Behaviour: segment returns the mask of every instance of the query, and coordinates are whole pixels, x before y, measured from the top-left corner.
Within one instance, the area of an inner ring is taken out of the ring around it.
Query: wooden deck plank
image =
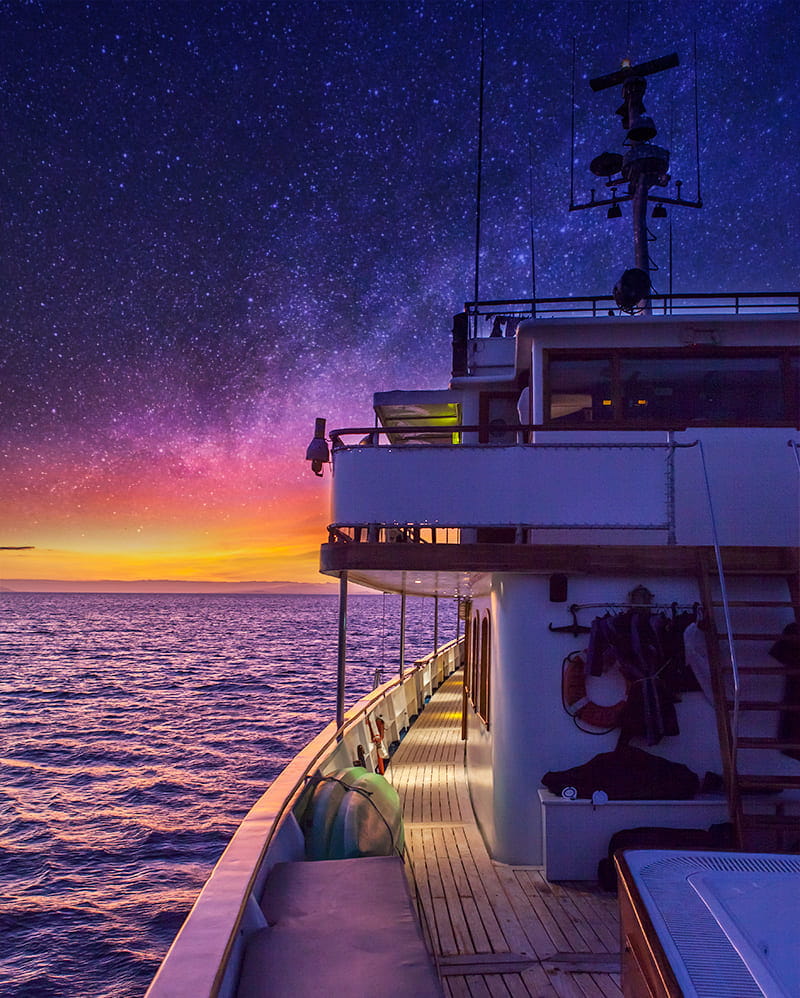
[[[485,949],[489,951],[509,951],[505,936],[499,924],[494,910],[486,893],[480,876],[464,839],[465,831],[464,825],[453,829],[454,856],[451,862],[459,862],[464,872],[463,881],[458,893],[454,893],[453,904],[472,901],[473,907],[468,904],[470,912],[478,917],[481,926],[476,928],[476,936],[482,940],[486,939]],[[468,855],[467,863],[465,864],[462,857]],[[460,890],[466,890],[463,895]]]
[[[620,975],[604,974],[596,974],[591,977],[600,988],[604,998],[623,998],[623,993],[621,989]]]
[[[547,976],[552,986],[559,998],[585,998],[584,993],[576,979],[572,974],[558,970],[548,972]]]
[[[505,976],[497,975],[483,977],[484,982],[492,998],[510,998]]]
[[[555,993],[551,987],[547,977],[541,967],[533,967],[520,974],[508,974],[503,978],[509,991],[513,998],[525,998],[529,995],[536,995],[549,998]]]
[[[492,951],[492,943],[486,931],[477,903],[473,897],[462,897],[460,902],[470,933],[473,951],[479,953]]]
[[[413,865],[421,903],[435,949],[441,958],[445,995],[455,998],[621,998],[615,959],[620,948],[615,899],[602,895],[590,885],[549,885],[538,868],[515,868],[492,861],[474,818],[464,764],[464,743],[460,740],[461,680],[457,675],[446,681],[411,727],[395,753],[387,773],[403,802],[408,862]]]
[[[471,884],[472,894],[476,901],[483,925],[492,943],[492,949],[497,952],[508,951],[535,955],[535,950],[523,929],[506,893],[476,828],[465,826],[457,842],[459,851]]]
[[[555,952],[571,948],[569,943],[547,905],[537,891],[530,888],[523,890],[520,886],[517,874],[509,867],[501,873],[506,882],[507,891],[514,898],[518,915],[524,923],[535,952],[540,957],[548,956]]]
[[[594,925],[587,917],[587,910],[585,906],[576,905],[571,893],[558,885],[552,885],[552,904],[560,909],[576,931],[590,952],[601,953],[608,951],[608,947]],[[540,873],[541,882],[546,882]],[[582,946],[576,946],[576,950],[580,950]]]
[[[616,896],[602,891],[599,887],[592,889],[590,885],[581,883],[570,884],[569,893],[570,899],[586,916],[592,919],[592,926],[597,935],[603,942],[607,951],[615,953],[619,952],[620,946],[620,936]]]
[[[541,966],[534,966],[520,975],[520,979],[528,994],[534,996],[538,996],[550,998],[558,994],[552,982],[550,977]]]
[[[581,933],[579,927],[574,924],[568,914],[561,905],[552,895],[544,895],[542,899],[550,914],[567,942],[565,949],[579,953],[590,952],[591,948]]]
[[[450,998],[471,998],[469,987],[464,977],[449,977],[444,980],[445,993],[450,995]]]
[[[596,982],[592,979],[592,975],[584,974],[575,981],[581,989],[586,998],[604,998],[603,992]]]

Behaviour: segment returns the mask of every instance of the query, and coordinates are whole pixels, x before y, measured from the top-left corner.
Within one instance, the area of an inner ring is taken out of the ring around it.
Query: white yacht
[[[649,77],[676,64],[670,56],[591,81],[597,91],[621,86],[625,155],[602,154],[591,167],[609,193],[578,206],[633,212],[635,264],[620,277],[613,295],[549,300],[469,302],[454,320],[452,378],[440,391],[385,391],[374,396],[374,417],[358,428],[327,431],[321,419],[307,457],[321,474],[332,458],[332,518],[320,568],[340,582],[338,717],[285,770],[246,817],[205,886],[148,992],[149,998],[285,995],[799,995],[797,908],[800,837],[800,294],[656,295],[650,281],[647,213],[699,206],[670,185],[668,159],[642,101]],[[387,592],[458,601],[461,634],[344,712],[348,584]],[[620,883],[619,900],[598,885],[598,872]]]

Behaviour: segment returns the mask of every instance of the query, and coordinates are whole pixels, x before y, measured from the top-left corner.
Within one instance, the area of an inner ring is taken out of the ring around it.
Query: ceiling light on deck
[[[611,219],[614,218],[618,218],[622,216],[621,207],[616,202],[610,206],[607,212],[607,218]]]
[[[667,212],[665,206],[659,202],[653,209],[651,218],[667,218]]]

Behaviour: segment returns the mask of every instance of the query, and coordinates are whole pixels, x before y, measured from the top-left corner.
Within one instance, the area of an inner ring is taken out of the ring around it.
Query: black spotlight
[[[653,209],[652,214],[652,218],[667,218],[667,212],[665,206],[659,202]]]
[[[648,273],[640,268],[631,268],[624,271],[614,288],[613,294],[617,306],[624,311],[632,310],[642,301],[649,297],[650,289],[650,278]]]
[[[614,218],[618,218],[622,216],[622,212],[619,204],[615,203],[608,208],[607,214],[607,218],[611,219]]]

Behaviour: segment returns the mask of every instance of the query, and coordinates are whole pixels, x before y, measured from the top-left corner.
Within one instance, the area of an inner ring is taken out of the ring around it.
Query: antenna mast
[[[477,156],[476,224],[474,280],[474,301],[479,299],[480,242],[481,240],[481,199],[483,148],[485,57],[485,32],[484,9],[481,4],[481,41],[479,71],[478,143]]]
[[[652,187],[668,187],[671,180],[668,170],[670,151],[650,141],[658,134],[654,121],[646,112],[643,99],[647,86],[646,76],[678,66],[678,55],[673,53],[632,67],[627,59],[618,71],[589,81],[592,91],[598,92],[621,84],[623,104],[616,109],[626,133],[625,154],[604,152],[591,161],[590,170],[597,177],[606,178],[606,185],[611,191],[611,198],[596,200],[593,192],[589,203],[569,205],[571,210],[609,205],[608,218],[616,218],[621,215],[620,204],[631,200],[633,212],[633,238],[635,265],[623,273],[614,289],[614,298],[622,311],[650,313],[651,272],[652,264],[649,252],[649,232],[647,222],[647,203],[655,203],[654,217],[666,216],[665,204],[700,208],[702,201],[689,202],[681,196],[681,181],[676,181],[677,197],[650,194]],[[627,194],[617,195],[618,188],[627,184]]]

